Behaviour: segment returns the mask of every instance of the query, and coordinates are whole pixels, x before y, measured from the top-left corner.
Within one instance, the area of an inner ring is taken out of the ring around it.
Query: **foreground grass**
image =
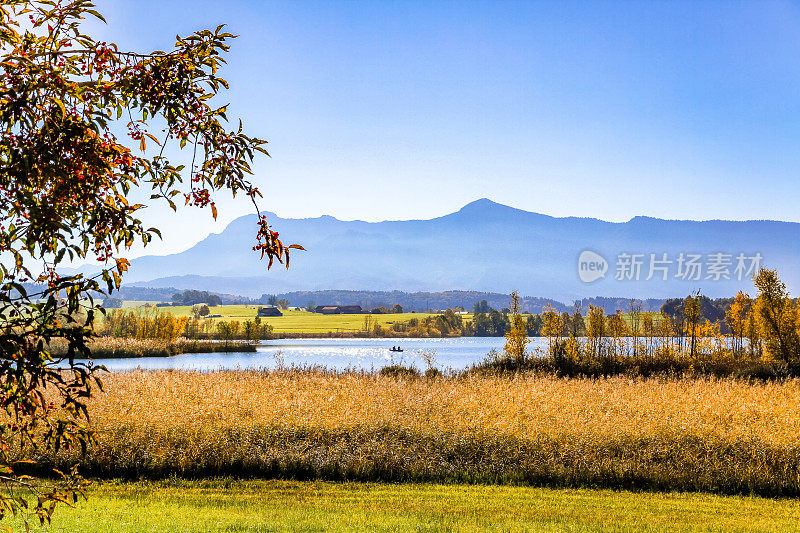
[[[363,374],[328,374],[320,372],[133,372],[108,375],[105,391],[90,402],[90,412],[99,440],[85,458],[63,450],[55,463],[63,469],[79,460],[86,475],[137,478],[231,476],[306,480],[501,483],[545,486],[680,490],[784,496],[800,496],[800,380],[754,383],[729,379],[567,379],[534,375],[458,377],[410,380]]]
[[[90,490],[88,502],[82,502],[76,509],[58,508],[52,526],[41,530],[56,532],[64,531],[88,533],[157,531],[164,532],[361,531],[465,531],[488,530],[511,531],[662,531],[666,529],[685,531],[799,531],[800,503],[792,500],[775,500],[747,497],[726,497],[681,493],[660,494],[602,490],[560,490],[524,487],[411,484],[407,485],[310,482],[262,481],[233,482],[222,480],[196,482],[174,482],[101,483]]]

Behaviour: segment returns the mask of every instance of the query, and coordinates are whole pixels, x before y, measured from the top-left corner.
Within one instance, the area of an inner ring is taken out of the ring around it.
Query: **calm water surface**
[[[186,354],[162,358],[99,359],[94,362],[107,366],[108,370],[155,369],[214,370],[229,369],[250,369],[275,368],[282,364],[286,366],[321,366],[337,370],[351,369],[376,370],[391,364],[411,365],[421,370],[428,368],[422,356],[424,351],[432,353],[435,360],[434,366],[440,369],[463,369],[485,358],[492,349],[502,350],[505,340],[501,337],[480,337],[482,338],[413,339],[300,339],[265,341],[258,347],[256,353],[242,353]],[[532,349],[547,343],[546,339],[533,338],[528,348]],[[403,353],[392,353],[389,348],[399,345],[403,349]]]

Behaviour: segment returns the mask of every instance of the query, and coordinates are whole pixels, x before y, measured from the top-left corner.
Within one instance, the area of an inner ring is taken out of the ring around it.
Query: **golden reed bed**
[[[534,376],[445,378],[404,380],[359,374],[336,375],[308,372],[227,372],[207,373],[160,371],[110,374],[104,378],[106,391],[91,401],[90,414],[100,440],[83,463],[89,474],[109,476],[214,475],[219,474],[306,478],[507,482],[558,485],[595,485],[800,495],[800,380],[761,383],[700,379],[564,379]],[[60,464],[74,457],[61,456]]]
[[[355,374],[226,372],[206,373],[164,371],[105,374],[105,390],[92,401],[90,411],[97,427],[136,426],[152,425],[164,428],[249,426],[255,423],[319,427],[331,429],[368,424],[391,425],[423,431],[480,430],[528,438],[537,434],[609,437],[683,433],[727,439],[755,438],[777,446],[796,447],[800,445],[800,381],[753,383],[732,380],[668,379],[633,380],[617,377],[605,379],[561,379],[550,377],[521,376],[513,378],[492,377],[428,380],[402,380]]]

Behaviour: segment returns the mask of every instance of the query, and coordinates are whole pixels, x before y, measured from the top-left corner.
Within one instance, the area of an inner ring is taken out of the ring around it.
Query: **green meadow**
[[[370,328],[377,323],[383,327],[389,327],[396,322],[406,322],[414,318],[421,319],[436,315],[431,313],[365,314],[342,314],[326,315],[300,310],[285,310],[282,317],[262,317],[262,322],[272,325],[275,333],[310,333],[314,334],[358,332],[364,330],[366,315],[370,321]],[[221,315],[218,320],[245,320],[255,318],[259,305],[223,305],[209,308],[212,315]],[[122,306],[126,311],[134,310],[140,313],[167,312],[179,317],[192,317],[192,306],[145,307],[156,303],[141,301],[125,301]],[[632,322],[631,313],[622,313],[622,318],[629,327]],[[463,321],[472,321],[473,313],[462,315]],[[654,313],[653,320],[657,325],[661,319],[660,315]]]
[[[371,326],[377,323],[383,326],[389,326],[396,321],[405,322],[413,318],[421,319],[433,315],[425,313],[377,314],[342,314],[326,315],[300,310],[287,310],[282,312],[284,316],[280,317],[266,317],[261,319],[263,323],[272,325],[275,333],[300,333],[355,332],[363,330],[365,325],[365,317],[369,317]],[[245,320],[255,318],[259,305],[224,305],[209,308],[212,315],[221,315],[220,320]],[[125,309],[135,308],[142,312],[157,312],[162,311],[172,313],[177,317],[192,316],[191,306],[173,306],[160,308],[142,307],[143,303],[138,302],[138,306],[125,305]],[[471,319],[471,315],[464,315],[466,319]]]
[[[604,490],[563,490],[529,487],[465,485],[347,483],[279,481],[237,481],[214,479],[198,481],[175,480],[159,482],[99,482],[89,490],[89,501],[80,501],[74,509],[60,505],[50,527],[31,527],[35,531],[89,533],[158,531],[167,532],[378,531],[449,531],[618,532],[683,531],[786,532],[800,530],[800,502],[794,500],[690,493],[657,493]]]

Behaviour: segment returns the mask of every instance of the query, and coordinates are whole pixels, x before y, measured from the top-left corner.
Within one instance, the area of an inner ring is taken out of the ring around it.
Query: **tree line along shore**
[[[607,315],[602,308],[591,305],[585,310],[576,304],[571,313],[558,312],[547,305],[541,314],[521,313],[517,293],[511,295],[511,308],[494,310],[484,301],[475,303],[472,313],[451,309],[436,313],[392,313],[389,308],[366,314],[326,315],[299,310],[284,310],[284,316],[261,318],[256,307],[226,306],[226,317],[208,318],[208,306],[197,304],[174,313],[164,308],[145,307],[110,310],[96,329],[98,336],[94,341],[97,356],[125,356],[126,352],[145,355],[167,355],[196,351],[249,351],[259,340],[312,337],[414,337],[505,336],[511,338],[544,337],[548,338],[546,351],[527,358],[524,344],[502,354],[489,354],[486,364],[498,368],[517,366],[556,367],[563,373],[612,373],[628,371],[634,366],[647,373],[661,370],[680,371],[688,369],[707,368],[717,372],[733,367],[755,373],[774,373],[793,374],[800,347],[800,304],[791,298],[775,271],[762,269],[754,280],[758,294],[753,298],[741,291],[732,299],[713,300],[698,294],[667,301],[659,312],[644,312],[636,301],[631,302],[628,309]]]

